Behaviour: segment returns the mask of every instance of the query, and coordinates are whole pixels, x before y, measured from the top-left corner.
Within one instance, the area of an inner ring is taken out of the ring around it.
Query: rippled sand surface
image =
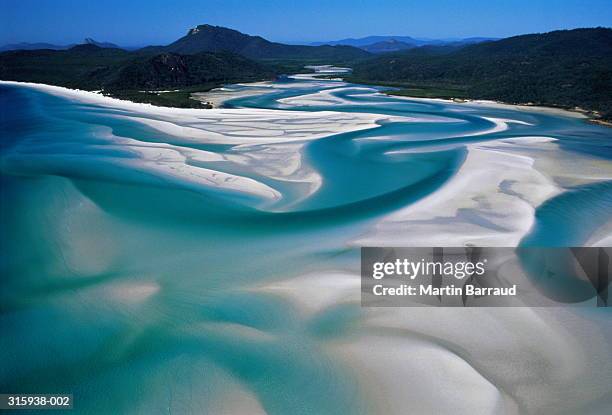
[[[590,124],[571,114],[478,103],[462,103],[389,97],[377,88],[304,75],[277,82],[227,86],[216,110],[161,108],[115,100],[91,93],[33,84],[0,83],[1,167],[0,391],[74,394],[76,413],[345,414],[596,414],[612,412],[612,317],[606,309],[585,308],[505,309],[360,308],[359,291],[359,246],[563,246],[608,245],[612,237],[612,130]]]

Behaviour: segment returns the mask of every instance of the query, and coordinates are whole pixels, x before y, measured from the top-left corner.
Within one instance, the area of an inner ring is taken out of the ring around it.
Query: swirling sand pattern
[[[0,319],[0,390],[10,392],[73,392],[77,413],[344,414],[420,414],[611,413],[612,321],[606,309],[362,309],[359,305],[359,245],[399,246],[512,245],[609,245],[612,233],[612,132],[565,113],[480,103],[465,104],[389,97],[378,88],[301,76],[277,82],[228,86],[217,101],[226,108],[210,110],[167,109],[123,102],[90,93],[40,85],[5,83],[0,84],[2,200]]]

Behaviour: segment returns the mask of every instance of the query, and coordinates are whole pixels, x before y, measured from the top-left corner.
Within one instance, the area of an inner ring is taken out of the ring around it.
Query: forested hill
[[[113,47],[102,48],[94,41],[65,50],[23,50],[0,53],[0,79],[36,82],[92,90],[102,89],[111,94],[170,105],[196,105],[185,90],[179,95],[142,94],[142,90],[186,88],[205,90],[224,83],[271,79],[277,74],[300,70],[308,63],[344,63],[354,67],[352,81],[366,83],[385,83],[407,88],[404,95],[413,95],[416,88],[429,89],[429,96],[461,97],[498,100],[511,103],[528,103],[566,107],[579,107],[600,112],[605,119],[612,120],[612,28],[579,29],[527,35],[470,45],[424,46],[402,51],[374,56],[363,50],[349,46],[306,46],[284,45],[222,27],[202,25],[193,29],[185,36],[167,46],[154,46],[131,52]]]
[[[103,90],[105,94],[142,101],[174,106],[199,106],[198,102],[190,99],[190,92],[207,90],[225,83],[257,81],[274,79],[276,75],[304,70],[305,65],[317,63],[325,64],[348,63],[371,56],[368,52],[349,46],[296,46],[270,42],[258,36],[250,36],[231,29],[207,25],[201,25],[190,30],[187,35],[166,46],[152,46],[133,51],[127,51],[106,43],[99,43],[89,39],[85,43],[63,50],[42,49],[38,50],[16,50],[0,53],[0,79],[5,80],[34,82],[90,90]],[[160,92],[150,90],[165,90]]]
[[[528,103],[569,107],[577,106],[601,112],[605,119],[612,119],[612,28],[594,28],[557,31],[548,33],[524,35],[454,49],[418,48],[403,52],[381,56],[356,64],[353,73],[354,79],[369,82],[390,83],[408,87],[424,87],[447,88],[463,92],[469,98],[498,100],[513,103]]]
[[[150,89],[175,88],[215,82],[243,81],[266,78],[272,79],[275,74],[271,68],[235,54],[225,53],[201,53],[190,55],[183,55],[172,53],[163,53],[151,56],[134,54],[120,49],[102,48],[92,44],[84,44],[62,51],[49,50],[27,51],[11,51],[0,54],[0,79],[37,82],[83,89]]]
[[[227,83],[274,79],[277,73],[274,67],[256,62],[239,55],[228,53],[201,53],[186,55],[165,52],[152,55],[140,54],[119,49],[102,48],[93,44],[82,44],[67,50],[25,50],[0,53],[0,79],[18,81],[42,83],[86,90],[103,90],[105,94],[133,100],[171,106],[196,107],[201,106],[199,102],[189,99],[189,90],[160,94],[149,90],[170,90],[190,88],[197,91],[202,91]]]
[[[316,46],[288,45],[269,41],[259,36],[251,36],[232,29],[204,24],[189,30],[188,34],[167,46],[160,48],[164,51],[183,54],[190,54],[204,52],[232,52],[253,59],[279,59],[326,60],[328,64],[368,57],[369,53],[361,49],[350,46]]]
[[[171,53],[164,53],[150,57],[133,61],[121,68],[113,79],[106,85],[107,89],[117,89],[121,90],[134,88],[152,90],[165,88],[172,89],[218,82],[223,83],[238,80],[242,82],[254,81],[262,79],[273,79],[276,73],[270,68],[239,55],[219,52],[221,53],[201,53],[190,55],[183,55]]]

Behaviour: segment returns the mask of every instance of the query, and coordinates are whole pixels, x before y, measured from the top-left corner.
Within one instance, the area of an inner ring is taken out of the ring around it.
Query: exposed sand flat
[[[305,68],[314,70],[316,74],[317,73],[347,73],[352,71],[352,69],[347,67],[339,67],[332,65],[306,65]]]
[[[554,115],[560,115],[565,117],[578,118],[589,118],[585,114],[581,112],[551,107],[532,105],[520,105],[508,104],[500,102],[487,100],[468,100],[465,102],[469,105],[478,106],[484,106],[494,108],[500,108],[521,111],[548,113]]]
[[[485,135],[508,130],[509,128],[508,124],[512,123],[516,124],[527,125],[532,125],[523,121],[511,119],[498,118],[488,117],[482,117],[485,119],[495,124],[493,128],[475,133],[471,133],[468,135],[472,136]]]
[[[84,103],[126,110],[126,114],[113,114],[115,118],[139,122],[157,131],[175,137],[172,143],[148,143],[105,134],[100,135],[120,148],[128,148],[137,157],[130,159],[113,161],[113,163],[142,170],[189,188],[216,187],[248,194],[270,200],[278,200],[283,197],[279,191],[250,178],[225,173],[193,165],[193,162],[227,161],[248,166],[251,171],[274,179],[304,184],[301,197],[296,202],[309,196],[320,187],[322,180],[318,173],[302,162],[302,142],[326,137],[334,134],[378,127],[380,122],[405,121],[419,122],[426,119],[382,115],[333,112],[305,112],[257,109],[217,109],[209,110],[166,108],[120,100],[94,93],[41,84],[6,82],[1,83],[24,86]],[[186,144],[229,144],[237,146],[235,154],[223,157],[216,153],[182,146]],[[17,161],[18,156],[16,152],[9,160]],[[275,142],[283,146],[272,146]]]
[[[285,111],[240,109],[241,110],[208,110],[199,117],[177,119],[170,116],[164,117],[160,120],[151,120],[147,118],[134,118],[136,120],[165,133],[181,137],[187,140],[210,144],[259,144],[280,143],[294,141],[312,140],[343,132],[354,131],[377,127],[377,123],[387,117],[379,117],[368,114],[350,114],[338,112],[320,112],[308,113],[294,112],[288,115]],[[214,113],[209,111],[219,111]]]
[[[456,101],[452,99],[436,98],[431,98],[409,97],[401,95],[392,95],[394,98],[414,101],[431,102],[438,102],[457,105],[458,109],[462,107],[467,108],[477,108],[481,107],[490,108],[497,108],[517,111],[532,112],[546,113],[554,115],[560,115],[565,117],[578,118],[589,118],[583,112],[559,108],[534,105],[523,105],[509,104],[501,102],[489,100],[477,100],[463,99],[460,101]]]
[[[127,138],[109,127],[96,128],[90,141],[51,143],[30,141],[27,147],[18,145],[1,160],[10,174],[46,176],[39,182],[60,182],[33,195],[29,217],[43,216],[44,238],[54,237],[52,256],[41,275],[53,282],[54,272],[66,279],[112,277],[85,289],[69,287],[58,299],[48,294],[55,307],[70,310],[49,324],[58,324],[71,317],[87,323],[75,328],[77,340],[90,329],[94,338],[106,340],[113,354],[126,360],[102,368],[111,375],[109,385],[148,358],[151,344],[156,365],[143,369],[155,371],[158,384],[142,391],[156,397],[168,392],[174,399],[168,411],[228,414],[264,414],[275,397],[303,408],[314,396],[340,402],[365,401],[365,412],[391,414],[557,414],[562,407],[569,413],[608,412],[612,366],[612,325],[605,309],[517,309],[361,308],[357,246],[514,246],[532,229],[535,209],[568,186],[611,179],[612,165],[585,154],[565,150],[557,138],[532,135],[449,143],[448,149],[466,145],[467,159],[446,183],[410,206],[354,223],[327,224],[304,214],[304,226],[291,227],[302,219],[299,204],[326,184],[325,169],[303,150],[312,141],[339,133],[374,128],[387,122],[456,122],[448,137],[480,136],[532,126],[502,113],[470,127],[466,121],[432,115],[410,117],[330,111],[310,112],[248,109],[206,110],[162,108],[113,99],[89,92],[29,84],[25,85],[83,103],[113,108],[104,116],[137,123]],[[113,211],[69,179],[78,175],[61,169],[79,168],[101,182],[114,173],[121,183],[133,184],[150,175],[158,179],[154,184],[216,194],[239,193],[241,197],[227,199],[228,210],[241,203],[244,195],[256,198],[269,219],[278,210],[289,210],[285,198],[298,205],[293,217],[250,229],[234,229],[227,235],[216,229],[234,224],[206,222],[207,203],[198,204],[186,219],[163,216],[159,223],[135,220],[118,209],[123,200],[113,200]],[[430,151],[424,147],[401,149],[388,144],[398,136],[382,135],[353,140],[383,140],[373,157],[377,163],[388,163],[389,173],[404,153]],[[344,105],[352,101],[333,95],[346,90],[344,86],[284,100],[284,105]],[[330,165],[348,173],[344,186],[363,186],[370,170],[358,177],[338,161],[353,149],[340,145],[337,158],[328,157]],[[610,244],[610,223],[594,234],[588,244]],[[96,373],[86,373],[94,391],[108,385]],[[100,344],[83,342],[82,350],[95,356]],[[316,388],[297,394],[299,386],[323,385],[324,393]],[[18,356],[22,347],[14,341],[8,353]],[[383,174],[372,176],[371,188],[381,183]],[[442,137],[440,145],[430,145],[431,151],[446,149]],[[284,85],[259,84],[257,91]],[[142,406],[137,409],[148,413],[160,408]],[[463,127],[477,131],[462,136]],[[9,370],[21,370],[14,360]],[[399,131],[410,139],[412,130]],[[342,388],[355,382],[358,389]],[[191,221],[201,215],[201,224]]]
[[[389,118],[385,115],[332,112],[290,112],[279,110],[255,109],[214,109],[208,110],[159,107],[148,104],[135,103],[104,96],[96,93],[48,85],[7,81],[0,81],[1,84],[22,86],[86,103],[128,110],[132,113],[126,115],[132,120],[144,123],[155,129],[193,142],[225,144],[256,144],[308,140],[320,138],[333,134],[377,127],[379,122]]]
[[[344,86],[330,89],[327,89],[310,94],[301,95],[296,97],[283,98],[278,100],[278,102],[288,105],[295,106],[306,106],[343,105],[352,104],[354,101],[337,96],[337,93],[349,90],[350,91],[356,91],[369,92],[374,90],[368,87],[348,87]]]
[[[340,68],[327,65],[321,66],[306,66],[315,70],[315,74],[300,74],[289,76],[294,80],[310,81],[307,83],[298,84],[294,82],[290,84],[285,84],[266,81],[246,84],[242,83],[224,86],[220,88],[216,88],[206,92],[191,94],[191,97],[200,101],[210,103],[216,108],[222,106],[226,101],[237,98],[241,98],[269,93],[278,92],[287,89],[293,89],[297,87],[305,87],[312,88],[314,84],[319,87],[332,88],[332,87],[347,84],[338,80],[327,80],[316,78],[317,75],[326,74],[345,73],[351,70],[348,68]]]
[[[279,193],[274,190],[251,179],[194,166],[188,162],[228,161],[238,157],[225,156],[215,152],[163,143],[151,143],[109,135],[112,141],[123,148],[128,148],[138,154],[137,162],[142,164],[151,169],[155,169],[161,172],[165,172],[170,176],[176,176],[182,179],[192,180],[196,183],[206,182],[215,186],[224,186],[234,190],[238,190],[249,193],[276,198],[280,197]]]
[[[134,154],[135,158],[114,160],[113,163],[136,169],[141,169],[157,176],[197,190],[201,186],[222,188],[272,200],[283,198],[279,191],[250,178],[225,173],[193,165],[191,161],[229,161],[248,166],[252,171],[275,179],[304,183],[303,199],[320,188],[321,176],[300,161],[302,145],[268,146],[260,148],[246,147],[232,156],[222,157],[215,153],[181,146],[181,144],[221,144],[248,145],[296,142],[316,139],[343,132],[377,127],[379,121],[392,117],[367,114],[353,114],[337,112],[293,112],[255,109],[225,110],[208,110],[165,108],[125,101],[103,96],[95,93],[39,84],[6,82],[2,80],[3,84],[24,86],[81,102],[127,110],[126,114],[115,114],[116,118],[140,122],[162,133],[176,137],[173,143],[150,143],[104,134],[100,135],[120,148],[127,148]],[[15,164],[20,157],[18,147],[6,160]]]
[[[151,143],[115,136],[108,131],[98,133],[98,138],[104,138],[109,143],[103,147],[107,152],[115,147],[118,151],[125,150],[129,151],[133,157],[107,157],[103,155],[89,156],[89,160],[107,163],[135,171],[141,171],[184,188],[200,191],[208,188],[215,188],[238,192],[267,200],[278,200],[282,198],[281,193],[270,187],[251,178],[222,172],[194,165],[192,161],[220,161],[225,159],[216,153],[182,147],[164,143]],[[4,168],[14,172],[25,173],[38,171],[39,167],[36,162],[36,148],[27,142],[17,145],[3,156]],[[73,159],[68,150],[66,154],[56,153],[52,159],[45,161],[45,146],[41,150],[40,160],[45,169],[59,169],[72,168],[79,169],[78,164],[64,167],[66,160]],[[136,177],[131,180],[139,181]]]
[[[470,145],[467,158],[457,174],[438,191],[412,205],[395,212],[378,223],[372,231],[352,243],[357,246],[462,246],[470,244],[478,246],[515,246],[533,224],[534,207],[561,191],[549,178],[533,168],[534,160],[529,156],[503,152],[493,143]]]
[[[550,198],[564,191],[563,186],[583,184],[607,180],[612,177],[612,164],[588,156],[563,151],[552,137],[540,137],[529,136],[511,138],[468,145],[468,156],[458,173],[438,191],[412,205],[397,211],[382,220],[370,231],[352,243],[356,246],[462,246],[470,244],[477,246],[516,246],[533,225],[535,208]],[[610,235],[600,235],[597,240],[606,240]],[[501,125],[507,120],[494,120]],[[577,164],[577,158],[584,159]]]
[[[555,413],[559,407],[578,408],[603,398],[608,391],[608,374],[612,368],[612,351],[608,347],[612,325],[604,313],[590,314],[557,308],[478,308],[466,309],[414,308],[360,308],[361,320],[349,329],[349,334],[320,341],[322,347],[336,360],[358,374],[362,394],[371,402],[374,413],[404,414],[407,408],[416,413],[457,414],[490,414]],[[305,321],[333,312],[339,306],[352,304],[359,310],[359,274],[344,271],[330,271],[326,273],[309,274],[256,287],[254,291],[274,294],[290,300],[299,308]],[[576,389],[575,383],[584,381],[593,387]]]
[[[322,185],[323,179],[319,173],[309,165],[303,161],[303,156],[302,151],[305,144],[299,143],[284,143],[282,144],[271,144],[251,146],[250,145],[240,146],[236,148],[234,154],[228,155],[227,158],[231,162],[248,167],[252,171],[260,175],[273,179],[289,183],[293,185],[302,185],[301,196],[292,201],[294,205],[307,198],[317,191]]]
[[[193,185],[194,190],[199,190],[204,186],[216,187],[224,190],[233,191],[260,197],[266,199],[277,200],[282,197],[281,193],[274,189],[262,183],[250,178],[222,172],[201,167],[196,167],[186,164],[184,158],[174,159],[174,153],[168,157],[164,156],[158,149],[150,153],[145,152],[141,152],[141,159],[134,161],[117,162],[120,164],[125,164],[136,169],[143,167],[149,172],[170,179],[176,178],[179,182],[180,186],[190,187],[189,184]]]
[[[610,323],[603,317],[587,321],[567,310],[515,308],[509,309],[458,309],[451,313],[444,309],[395,308],[373,310],[362,329],[363,336],[353,342],[340,342],[332,346],[339,357],[362,371],[365,387],[388,413],[403,413],[402,408],[414,408],[416,412],[445,414],[500,413],[555,413],[558,408],[578,408],[587,403],[602,398],[608,391],[606,378],[612,368],[609,362],[612,355],[600,333],[611,328]],[[582,381],[594,386],[588,389],[576,388],[575,384]],[[440,391],[432,400],[431,390]],[[399,378],[406,380],[400,384],[395,381]]]
[[[203,102],[212,104],[213,108],[221,107],[225,102],[231,99],[253,96],[273,92],[275,92],[269,88],[262,87],[258,88],[240,89],[229,87],[224,87],[220,88],[216,88],[206,92],[191,93],[191,98]]]
[[[457,414],[513,414],[534,413],[555,414],[558,408],[580,408],[605,397],[608,392],[608,375],[612,369],[612,350],[607,346],[611,340],[612,326],[604,311],[551,308],[453,308],[403,308],[360,308],[361,318],[346,335],[321,340],[321,346],[337,360],[358,374],[363,395],[373,404],[373,413],[404,414],[407,408],[416,413]],[[352,304],[359,310],[359,274],[346,271],[330,271],[273,282],[253,290],[271,293],[289,299],[297,305],[306,321],[331,312],[339,306]],[[576,388],[576,382],[585,382],[593,387]]]

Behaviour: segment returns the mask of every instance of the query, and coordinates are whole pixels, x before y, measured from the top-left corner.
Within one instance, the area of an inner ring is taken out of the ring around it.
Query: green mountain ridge
[[[17,50],[0,53],[0,79],[6,80],[36,82],[88,90],[102,90],[107,94],[129,99],[175,106],[199,106],[198,102],[189,99],[189,94],[164,93],[163,99],[159,93],[142,91],[185,89],[192,91],[205,91],[225,83],[257,81],[274,79],[278,74],[299,71],[307,63],[338,63],[351,62],[371,56],[366,51],[348,46],[295,46],[270,42],[258,36],[250,36],[231,29],[207,25],[202,25],[190,30],[188,34],[167,46],[152,46],[129,52],[108,43],[101,43],[88,39],[82,44],[63,50],[42,49],[38,50]]]
[[[123,67],[118,71],[116,78],[107,85],[107,89],[129,89],[133,88],[146,89],[177,88],[219,82],[225,83],[231,80],[240,79],[244,81],[266,78],[272,78],[276,75],[272,69],[256,62],[235,54],[221,52],[219,53],[201,53],[190,55],[183,55],[172,53],[164,53],[134,61]]]
[[[167,46],[152,46],[133,51],[110,47],[102,48],[94,41],[64,50],[19,50],[0,53],[0,79],[35,82],[89,90],[103,90],[110,95],[174,106],[197,106],[186,91],[205,90],[227,83],[273,79],[277,74],[301,71],[305,65],[315,63],[344,64],[353,66],[353,75],[347,79],[355,82],[384,84],[405,88],[395,93],[411,96],[472,98],[573,108],[577,106],[600,113],[606,120],[612,118],[612,28],[577,29],[525,35],[468,45],[460,44],[428,45],[395,52],[373,55],[352,46],[296,46],[270,42],[258,36],[250,36],[231,29],[201,24],[181,38]],[[163,95],[141,91],[181,89],[183,94]]]
[[[184,55],[173,53],[145,54],[114,48],[102,48],[93,44],[81,44],[66,50],[25,50],[0,53],[0,79],[17,81],[42,83],[86,90],[103,90],[105,94],[136,101],[155,103],[160,105],[198,107],[201,103],[189,99],[189,94],[160,94],[142,91],[193,88],[199,91],[205,91],[225,83],[254,81],[274,78],[278,71],[272,66],[259,63],[242,56],[225,52]]]
[[[288,45],[269,41],[259,36],[251,36],[232,29],[204,24],[189,30],[188,34],[167,46],[162,47],[162,51],[184,54],[190,54],[204,52],[232,52],[253,59],[294,59],[307,60],[311,59],[332,61],[337,62],[365,58],[370,56],[369,52],[350,46],[331,46],[327,45],[319,46]]]
[[[414,88],[419,87],[452,88],[463,92],[469,98],[498,100],[511,103],[527,103],[567,107],[579,107],[600,112],[605,119],[612,119],[612,29],[604,28],[556,31],[542,34],[529,34],[452,49],[421,48],[380,56],[354,65],[353,78],[360,81],[394,84]]]

